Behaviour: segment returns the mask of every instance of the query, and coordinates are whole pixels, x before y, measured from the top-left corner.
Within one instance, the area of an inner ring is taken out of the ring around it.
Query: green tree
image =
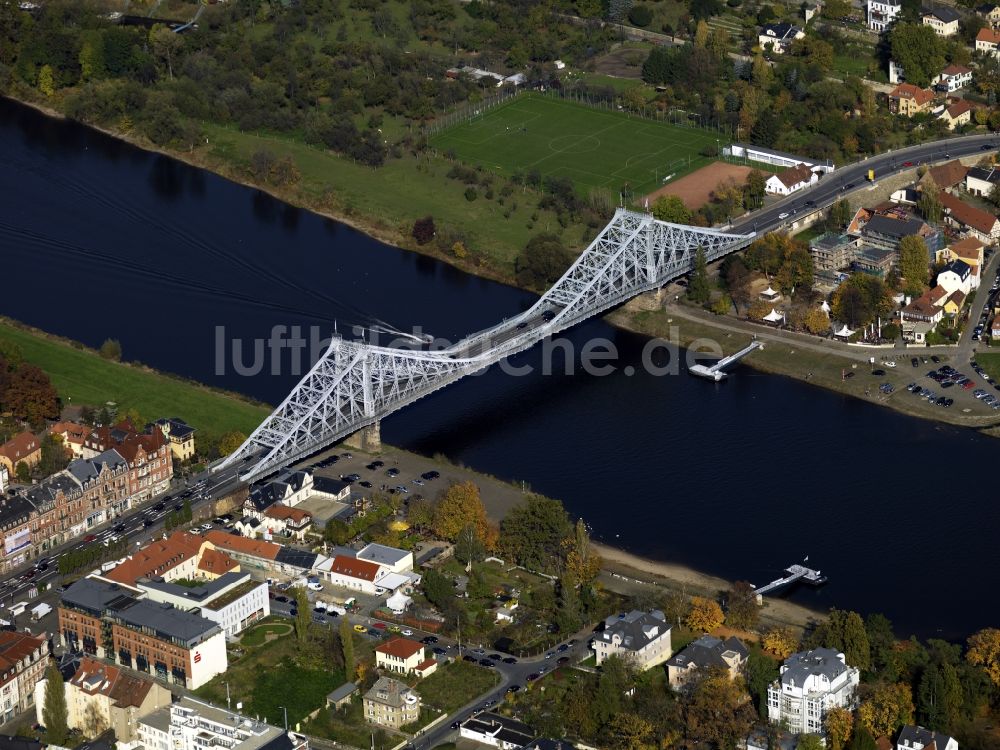
[[[15,467],[15,476],[18,482],[25,484],[29,484],[31,481],[31,472],[26,462],[20,460]]]
[[[694,268],[691,274],[687,293],[689,298],[693,301],[699,304],[703,304],[708,301],[711,293],[710,284],[707,271],[707,263],[704,251],[701,247],[698,247],[695,254],[694,264]]]
[[[431,604],[439,610],[443,610],[455,598],[455,590],[451,580],[434,568],[429,568],[423,577],[422,584],[424,595]]]
[[[733,628],[741,630],[750,630],[755,627],[759,618],[759,607],[757,603],[753,585],[746,581],[737,581],[731,587],[727,595],[726,624]]]
[[[345,674],[349,678],[354,675],[355,669],[355,657],[352,625],[347,617],[341,617],[339,627],[339,638],[343,658]]]
[[[847,199],[842,199],[832,204],[828,211],[826,223],[827,230],[839,232],[844,230],[852,218],[852,214],[850,204]]]
[[[530,494],[513,507],[501,521],[501,543],[504,556],[525,567],[543,572],[554,572],[559,569],[564,551],[564,542],[573,531],[568,515],[560,502],[540,495]]]
[[[43,476],[49,476],[67,467],[71,454],[64,445],[61,436],[53,434],[48,434],[41,440],[41,456],[38,466],[39,473]]]
[[[240,446],[244,443],[247,437],[243,432],[237,431],[230,431],[223,434],[219,440],[218,450],[221,457],[227,456],[238,450]]]
[[[867,671],[870,667],[870,647],[863,620],[857,612],[845,612],[842,628],[843,649],[847,663],[858,668],[862,671]]]
[[[916,705],[918,722],[924,726],[937,731],[947,731],[959,718],[963,700],[962,687],[955,667],[946,661],[934,660],[926,666],[918,684]]]
[[[524,250],[516,259],[515,270],[519,281],[524,285],[538,288],[549,285],[560,277],[573,261],[573,256],[556,234],[539,234],[529,240]]]
[[[564,574],[559,582],[557,598],[556,624],[560,633],[567,634],[576,632],[582,626],[582,617],[580,601],[577,590],[571,577]]]
[[[920,87],[928,86],[932,77],[936,76],[945,64],[944,41],[937,35],[932,27],[915,23],[898,22],[893,27],[889,35],[889,43],[892,59],[905,69],[907,82]]]
[[[297,639],[300,643],[304,643],[308,638],[308,634],[311,617],[311,609],[305,589],[300,586],[292,588],[289,592],[296,603],[297,611],[294,624]]]
[[[727,670],[713,668],[698,676],[691,689],[681,701],[687,739],[721,748],[735,748],[738,742],[745,739],[755,719],[755,713],[741,685],[731,679]]]
[[[764,653],[760,646],[753,644],[750,649],[747,660],[746,673],[747,688],[759,715],[763,717],[767,717],[767,687],[779,677],[779,665],[778,661]]]
[[[171,80],[174,78],[172,62],[175,56],[183,46],[184,41],[183,37],[162,24],[157,24],[150,30],[149,39],[153,53],[165,63]]]
[[[929,254],[924,238],[915,235],[911,235],[902,238],[899,244],[900,271],[905,281],[904,288],[907,294],[918,296],[925,291],[928,276]]]
[[[824,750],[825,746],[820,736],[816,734],[801,734],[796,745],[796,750]]]
[[[471,524],[467,524],[461,531],[458,536],[455,543],[455,557],[463,563],[468,564],[481,561],[485,555],[485,550],[475,526]]]
[[[746,186],[746,194],[745,203],[748,208],[752,209],[759,208],[763,203],[764,198],[766,194],[766,178],[762,172],[758,169],[754,169],[747,175]]]
[[[938,194],[938,189],[932,184],[928,184],[922,189],[920,197],[918,201],[918,210],[925,220],[932,223],[939,223],[943,215],[943,208],[940,202]]]
[[[102,358],[115,361],[120,361],[122,356],[122,348],[119,340],[108,338],[102,344],[99,350],[99,353]]]
[[[848,750],[877,750],[878,746],[871,734],[864,726],[859,726],[854,732],[848,746]]]
[[[684,224],[689,223],[692,215],[690,210],[685,206],[682,200],[677,196],[668,194],[661,196],[655,200],[651,207],[651,212],[657,220],[673,223]]]
[[[65,747],[69,733],[68,720],[68,711],[66,702],[64,681],[60,672],[56,665],[52,662],[46,670],[46,684],[44,692],[45,701],[42,713],[42,721],[46,730],[46,739],[48,743]]]

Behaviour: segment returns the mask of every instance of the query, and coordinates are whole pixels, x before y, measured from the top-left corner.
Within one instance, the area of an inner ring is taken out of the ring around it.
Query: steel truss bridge
[[[661,222],[646,214],[619,209],[611,221],[566,272],[530,309],[493,327],[471,335],[447,348],[430,351],[390,348],[334,337],[325,353],[273,413],[253,433],[238,450],[216,466],[217,470],[243,463],[239,479],[248,481],[268,475],[376,422],[399,409],[466,376],[482,370],[584,320],[616,306],[641,293],[652,291],[693,270],[696,251],[701,247],[709,263],[749,244],[756,236]]]

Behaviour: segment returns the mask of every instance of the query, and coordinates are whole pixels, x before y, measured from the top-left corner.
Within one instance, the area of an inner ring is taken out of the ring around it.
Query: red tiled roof
[[[264,559],[275,559],[280,549],[279,545],[269,542],[249,539],[222,531],[214,530],[208,532],[204,537],[218,548]]]
[[[306,520],[311,520],[311,514],[301,509],[279,504],[275,504],[264,511],[264,515],[277,520],[292,520],[300,523]]]
[[[959,223],[973,228],[985,234],[991,234],[998,219],[995,215],[974,207],[947,193],[941,192],[938,197],[940,203],[947,213]]]
[[[974,109],[972,103],[967,100],[962,99],[947,107],[947,113],[951,119],[955,119],[962,115]]]
[[[168,439],[159,428],[152,429],[148,432],[138,432],[130,420],[125,420],[111,427],[103,426],[96,429],[92,432],[88,440],[95,449],[102,450],[116,449],[130,465],[135,461],[140,449],[148,455],[155,453],[168,443]],[[116,435],[120,431],[124,436]]]
[[[152,685],[151,682],[122,672],[119,668],[106,664],[88,656],[83,656],[74,675],[69,679],[72,684],[91,695],[98,693],[106,695],[119,707],[140,707]]]
[[[984,248],[984,243],[975,237],[966,237],[950,246],[951,253],[968,262],[968,259],[974,259],[977,263],[981,256]]]
[[[167,540],[157,539],[137,551],[128,559],[107,573],[104,577],[133,587],[138,579],[161,576],[181,564],[197,556],[202,543],[199,538],[181,530],[171,535]]]
[[[334,557],[331,568],[331,572],[346,576],[374,582],[381,567],[377,564],[343,555],[339,555]]]
[[[945,188],[950,188],[962,182],[965,178],[969,168],[956,159],[928,169],[927,175],[938,187]]]
[[[970,68],[961,65],[951,64],[942,70],[942,76],[951,76],[964,74],[973,72]]]
[[[6,672],[15,667],[17,662],[23,659],[44,645],[47,641],[42,638],[12,631],[0,631],[0,672]]]
[[[421,643],[404,638],[398,637],[381,645],[376,648],[376,652],[387,654],[405,660],[410,658],[417,653],[423,653],[424,646]]]
[[[809,167],[801,163],[786,169],[776,175],[777,179],[781,181],[786,187],[790,188],[803,182],[807,182],[811,179],[812,173]]]
[[[202,553],[198,566],[199,570],[217,575],[222,575],[232,571],[240,567],[238,563],[223,552],[216,549],[207,549]]]
[[[934,96],[933,92],[927,89],[923,89],[912,84],[906,83],[900,83],[888,94],[889,98],[908,99],[913,99],[920,106],[924,105],[932,100]]]
[[[38,440],[32,433],[25,431],[15,436],[2,445],[0,445],[0,452],[9,459],[13,464],[23,460],[40,449],[40,444]]]
[[[981,29],[977,35],[976,40],[978,42],[987,42],[995,45],[1000,43],[1000,32],[996,31],[988,27],[986,27]]]
[[[415,667],[415,671],[422,672],[431,667],[436,665],[437,661],[433,658],[428,658],[419,664]]]
[[[54,424],[48,428],[48,433],[62,436],[66,442],[78,444],[83,444],[88,436],[91,432],[91,428],[85,425],[70,421],[62,421]]]

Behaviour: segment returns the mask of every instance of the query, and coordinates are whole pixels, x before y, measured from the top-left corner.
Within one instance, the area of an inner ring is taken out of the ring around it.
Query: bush
[[[719,151],[717,146],[713,145],[707,145],[699,150],[699,155],[707,157],[714,157],[718,156]]]
[[[478,192],[475,187],[470,186],[464,191],[464,195],[467,201],[471,202],[476,200],[478,197]]]
[[[121,360],[122,352],[122,348],[119,340],[109,338],[104,341],[99,349],[99,353],[101,357],[108,360],[119,361]]]
[[[432,216],[425,217],[414,222],[412,231],[412,235],[418,245],[424,245],[430,242],[434,237],[436,233],[436,227]]]
[[[634,6],[629,12],[628,19],[633,26],[644,28],[650,24],[653,16],[652,12],[647,5],[643,4]]]

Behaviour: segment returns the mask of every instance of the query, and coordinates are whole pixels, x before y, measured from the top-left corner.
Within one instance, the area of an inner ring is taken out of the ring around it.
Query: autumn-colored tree
[[[630,711],[623,711],[615,714],[604,729],[604,735],[607,746],[615,750],[643,750],[648,747],[648,743],[653,731],[653,724],[646,718]]]
[[[818,307],[812,307],[805,315],[803,321],[805,327],[810,333],[817,334],[827,333],[831,327],[830,320],[826,313]]]
[[[994,685],[1000,686],[1000,629],[992,628],[986,628],[972,635],[968,640],[968,649],[965,657],[969,663],[982,668]]]
[[[825,746],[819,735],[815,734],[809,734],[805,733],[800,735],[796,746],[796,750],[824,750]]]
[[[455,541],[466,526],[473,526],[485,544],[488,533],[489,522],[481,499],[479,487],[470,481],[453,484],[444,491],[435,509],[433,527],[434,532],[441,538]]]
[[[891,736],[901,725],[912,723],[914,710],[912,691],[909,685],[904,683],[890,684],[883,683],[877,686],[871,696],[861,704],[858,710],[858,721],[873,737]]]
[[[682,710],[687,738],[699,744],[708,744],[714,747],[735,747],[737,742],[745,739],[755,719],[755,713],[747,692],[738,682],[731,679],[727,671],[722,669],[712,669],[694,683],[688,694],[684,697]]]
[[[765,649],[777,656],[781,659],[785,659],[793,653],[798,646],[798,640],[792,630],[786,627],[774,627],[767,631],[763,638],[762,644]]]
[[[180,50],[184,43],[184,37],[161,24],[155,24],[149,32],[149,41],[154,54],[166,64],[170,80],[174,78],[172,63],[174,57]]]
[[[762,300],[756,300],[750,304],[747,311],[747,313],[749,318],[753,320],[761,320],[772,311],[773,305]]]
[[[565,562],[565,571],[577,586],[591,584],[600,572],[602,561],[601,557],[592,550],[588,531],[582,519],[578,519],[575,526],[573,535],[567,539],[566,544],[567,550]]]
[[[231,431],[222,435],[219,441],[219,452],[220,456],[228,456],[237,450],[243,443],[246,439],[246,435],[239,431]]]
[[[825,728],[831,744],[831,750],[844,750],[850,738],[853,729],[854,719],[852,712],[842,707],[833,707],[828,710],[825,722]]]
[[[42,425],[46,419],[55,419],[59,413],[59,401],[57,393],[47,374],[35,365],[23,363],[8,377],[6,388],[0,396],[0,403],[4,410],[10,411],[15,418],[27,421],[34,425]]]
[[[115,361],[120,361],[122,356],[122,348],[119,340],[108,338],[102,344],[99,350],[99,353],[102,358]]]
[[[48,65],[43,65],[38,74],[38,88],[40,92],[49,97],[53,96],[55,91],[55,81],[52,68]]]
[[[724,621],[724,616],[721,608],[716,601],[702,597],[695,596],[691,598],[691,607],[685,620],[687,627],[696,632],[710,632],[720,627]]]

